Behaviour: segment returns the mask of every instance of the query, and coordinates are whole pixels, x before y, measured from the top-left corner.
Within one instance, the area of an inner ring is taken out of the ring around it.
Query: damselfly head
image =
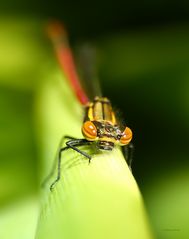
[[[114,125],[107,121],[87,121],[83,123],[82,132],[85,138],[90,141],[97,141],[97,147],[102,150],[112,150],[115,144],[117,144],[122,145],[120,146],[126,145],[131,141],[132,137],[132,131],[127,126],[123,132],[118,125]]]

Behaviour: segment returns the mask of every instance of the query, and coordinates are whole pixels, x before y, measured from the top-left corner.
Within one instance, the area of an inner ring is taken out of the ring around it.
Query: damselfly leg
[[[91,143],[91,142],[85,139],[76,139],[72,137],[66,136],[63,138],[70,138],[72,139],[67,142],[66,141],[66,146],[62,148],[60,148],[58,155],[57,173],[57,176],[54,182],[51,184],[50,189],[51,190],[52,190],[54,186],[59,180],[61,176],[61,167],[62,153],[66,150],[71,148],[72,149],[76,151],[82,155],[89,159],[89,164],[91,160],[91,156],[77,148],[79,146],[90,145]],[[51,176],[53,174],[52,172]],[[54,173],[54,170],[53,171]]]
[[[122,152],[127,163],[129,167],[129,168],[131,171],[132,173],[132,167],[131,169],[133,159],[134,147],[135,146],[131,143],[129,143],[129,144],[122,147]]]

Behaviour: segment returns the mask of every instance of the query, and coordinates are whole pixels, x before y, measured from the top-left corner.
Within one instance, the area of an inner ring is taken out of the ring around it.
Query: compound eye
[[[83,125],[82,128],[82,132],[84,136],[87,140],[91,140],[91,141],[96,139],[97,135],[97,130],[95,125],[90,121],[86,121]]]
[[[128,127],[126,127],[123,133],[123,135],[120,139],[120,141],[121,145],[125,145],[129,144],[130,140],[131,142],[132,136],[132,132],[130,128]]]

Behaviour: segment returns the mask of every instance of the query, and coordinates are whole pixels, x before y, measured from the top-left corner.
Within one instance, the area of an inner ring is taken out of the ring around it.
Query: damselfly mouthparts
[[[70,140],[68,140],[65,147],[60,148],[58,156],[58,172],[56,180],[51,184],[50,189],[52,189],[56,183],[60,178],[61,171],[60,170],[62,152],[70,148],[76,151],[89,159],[89,163],[92,157],[86,153],[78,148],[78,146],[96,144],[96,147],[100,150],[106,150],[110,151],[117,145],[124,146],[125,150],[126,158],[130,167],[131,166],[132,152],[132,145],[130,142],[132,138],[132,130],[128,127],[122,127],[118,122],[110,102],[107,98],[96,95],[91,102],[83,89],[80,82],[79,78],[76,72],[74,63],[70,48],[67,39],[67,35],[62,25],[58,23],[51,23],[48,28],[48,34],[53,43],[58,61],[79,101],[84,107],[85,111],[84,120],[81,128],[84,139],[76,139],[69,136],[64,136]]]

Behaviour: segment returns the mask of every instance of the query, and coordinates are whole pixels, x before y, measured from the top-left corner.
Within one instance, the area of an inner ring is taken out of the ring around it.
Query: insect
[[[65,147],[59,149],[58,156],[58,170],[57,177],[53,183],[51,184],[50,189],[52,190],[55,184],[59,181],[61,174],[60,168],[61,162],[62,154],[65,150],[72,149],[83,155],[91,161],[91,155],[89,155],[85,152],[80,150],[78,147],[84,145],[90,145],[95,143],[97,148],[100,150],[109,151],[113,150],[116,145],[123,146],[124,150],[123,151],[125,155],[130,168],[131,166],[132,155],[133,147],[131,143],[132,137],[132,131],[128,126],[124,127],[119,123],[113,110],[109,99],[100,95],[96,95],[91,102],[83,89],[80,82],[79,78],[76,72],[74,62],[70,48],[68,43],[67,36],[66,32],[63,26],[59,23],[55,22],[50,24],[48,28],[48,34],[50,38],[53,43],[58,61],[79,101],[84,107],[85,112],[84,117],[83,123],[81,129],[84,138],[80,139],[77,139],[69,136],[65,136],[68,140]]]

